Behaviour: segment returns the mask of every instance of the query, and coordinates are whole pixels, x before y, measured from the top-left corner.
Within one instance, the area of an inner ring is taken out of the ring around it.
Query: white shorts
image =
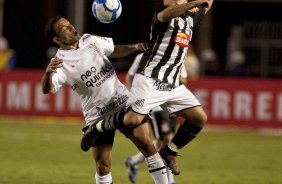
[[[135,74],[131,88],[129,98],[127,102],[127,107],[131,106],[134,111],[141,114],[147,114],[152,109],[158,106],[160,106],[170,114],[170,115],[176,112],[193,107],[201,105],[196,98],[186,87],[185,85],[175,87],[168,83],[161,82],[155,79],[150,78],[145,76],[141,74]]]

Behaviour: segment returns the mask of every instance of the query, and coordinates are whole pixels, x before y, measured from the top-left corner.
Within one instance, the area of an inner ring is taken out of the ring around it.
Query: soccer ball
[[[120,17],[122,10],[122,4],[121,6],[120,0],[94,0],[92,6],[92,12],[94,16],[99,22],[106,23],[111,23],[115,21]]]

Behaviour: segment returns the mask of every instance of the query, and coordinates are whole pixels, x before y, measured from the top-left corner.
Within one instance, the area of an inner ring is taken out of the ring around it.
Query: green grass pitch
[[[90,152],[81,152],[79,145],[83,124],[71,123],[69,124],[61,122],[69,120],[52,119],[49,121],[54,123],[37,123],[42,122],[41,118],[35,118],[20,120],[20,118],[14,119],[0,118],[0,184],[89,184],[94,183],[95,164],[92,158]],[[181,175],[174,177],[178,184],[282,184],[282,136],[268,135],[264,135],[246,130],[242,131],[214,132],[204,131],[188,146],[179,151],[180,156]],[[127,177],[127,171],[124,165],[124,158],[135,153],[137,151],[131,142],[118,132],[114,143],[112,173],[115,184],[129,184]],[[144,163],[139,166],[139,172],[137,184],[154,184]]]

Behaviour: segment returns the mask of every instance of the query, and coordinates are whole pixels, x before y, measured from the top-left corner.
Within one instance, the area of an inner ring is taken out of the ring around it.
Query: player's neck
[[[75,50],[79,48],[78,43],[77,41],[75,44],[69,45],[61,45],[60,48],[62,50]]]

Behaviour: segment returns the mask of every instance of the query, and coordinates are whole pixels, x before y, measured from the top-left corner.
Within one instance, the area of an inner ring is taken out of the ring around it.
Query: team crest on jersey
[[[75,89],[79,87],[77,86],[79,85],[75,84],[71,86],[72,90],[76,90]]]
[[[136,106],[143,107],[145,102],[145,99],[138,99],[135,103]]]
[[[176,44],[181,47],[187,47],[189,46],[190,36],[191,35],[187,35],[189,34],[179,32],[175,37],[174,41],[175,43]]]
[[[98,53],[101,53],[99,48],[97,47],[95,43],[91,44],[89,46],[90,50],[91,48],[94,52]]]

